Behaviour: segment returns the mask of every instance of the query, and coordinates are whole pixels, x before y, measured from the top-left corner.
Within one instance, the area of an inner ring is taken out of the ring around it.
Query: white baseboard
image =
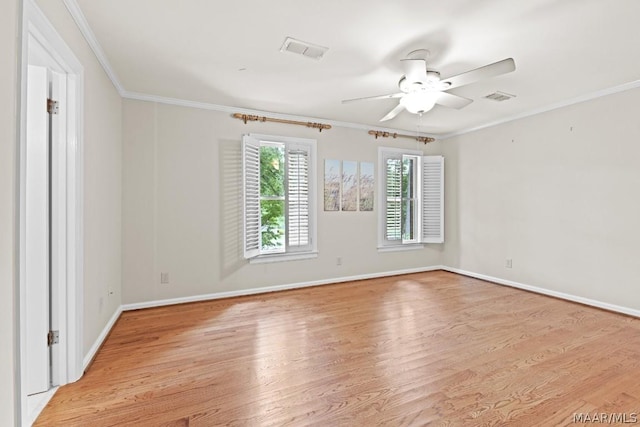
[[[620,306],[569,294],[529,285],[486,275],[459,269],[446,266],[442,266],[441,269],[446,271],[479,279],[502,285],[508,286],[558,298],[591,306],[636,317],[640,317],[640,310],[633,309],[628,307]]]
[[[344,282],[376,278],[438,270],[443,269],[442,265],[408,269],[351,276],[288,284],[264,287],[222,292],[185,297],[151,301],[138,303],[123,304],[121,308],[125,311],[156,307],[185,303],[218,299],[257,294],[315,286],[332,284]]]
[[[214,293],[185,297],[126,304],[121,305],[115,312],[85,357],[83,363],[84,370],[86,369],[122,312],[126,311],[164,306],[184,303],[195,302],[250,295],[338,283],[415,273],[442,270],[491,282],[558,298],[640,318],[640,310],[625,307],[551,290],[460,269],[442,265],[416,268],[342,277],[272,286]]]
[[[116,310],[110,319],[107,323],[87,354],[85,356],[83,360],[83,371],[85,371],[93,359],[106,338],[123,311],[121,304]]]
[[[425,267],[400,270],[343,277],[282,285],[223,292],[192,296],[127,304],[119,306],[105,326],[100,334],[83,360],[83,370],[86,370],[116,322],[120,316],[122,312],[126,311],[192,302],[196,302],[247,295],[251,295],[293,289],[331,284],[343,282],[368,279],[414,273],[438,270],[442,269],[442,266]]]
[[[57,391],[59,387],[53,387],[45,392],[32,395],[26,396],[27,404],[27,409],[26,420],[23,419],[23,425],[28,426],[32,426],[42,411]]]

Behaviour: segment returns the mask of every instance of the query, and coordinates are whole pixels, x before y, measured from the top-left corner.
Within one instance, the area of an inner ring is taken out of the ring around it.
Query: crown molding
[[[382,127],[378,127],[357,123],[329,120],[322,118],[279,113],[268,111],[234,107],[229,106],[154,95],[127,91],[122,84],[96,37],[79,5],[76,0],[63,0],[64,3],[83,36],[91,48],[101,65],[122,98],[194,108],[215,111],[253,115],[270,116],[286,120],[296,120],[318,122],[324,122],[336,127],[364,130],[375,130],[393,133],[405,133],[406,130]],[[436,138],[436,135],[421,132],[421,136]]]
[[[407,133],[407,130],[372,126],[364,124],[332,120],[324,118],[294,115],[262,110],[250,109],[210,103],[147,94],[134,92],[125,91],[121,94],[123,98],[185,107],[231,113],[237,113],[250,115],[269,116],[277,119],[327,123],[334,127],[338,127],[361,130],[375,130],[392,133]],[[424,136],[438,138],[436,135],[421,132],[419,136]]]
[[[125,91],[116,73],[108,60],[104,51],[99,43],[86,18],[76,0],[63,0],[66,7],[87,42],[113,84],[121,96],[122,96]]]
[[[364,124],[331,120],[323,118],[301,116],[215,104],[147,94],[127,91],[121,83],[93,32],[76,0],[63,0],[79,29],[122,98],[137,100],[216,111],[254,115],[267,115],[287,120],[299,120],[303,121],[324,122],[336,127],[364,130],[375,130],[393,133],[405,133],[409,130],[373,126]],[[443,140],[529,117],[617,93],[640,87],[640,79],[630,82],[592,92],[538,108],[479,125],[448,133],[442,134],[421,133],[420,135]]]
[[[592,92],[555,103],[497,120],[480,125],[445,134],[439,135],[438,139],[443,140],[499,125],[562,108],[614,94],[638,88],[640,87],[640,79],[634,81]]]

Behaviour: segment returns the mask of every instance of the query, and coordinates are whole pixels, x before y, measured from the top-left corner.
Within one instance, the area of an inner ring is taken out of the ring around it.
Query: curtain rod
[[[331,125],[322,123],[308,122],[280,119],[263,116],[234,113],[232,117],[242,120],[246,125],[248,121],[271,122],[305,126],[305,127],[318,129],[320,133],[324,129],[332,129]],[[426,144],[435,141],[435,139],[430,137],[418,136],[387,132],[388,131],[381,131],[369,130],[368,133],[376,138],[380,137],[405,138],[409,138]]]
[[[380,131],[370,130],[367,132],[371,135],[375,136],[375,138],[382,137],[387,138],[385,137],[400,138],[409,138],[426,144],[435,141],[435,139],[430,137],[417,136],[413,135],[409,135],[396,133],[392,133],[385,131]]]
[[[305,126],[309,128],[314,128],[319,130],[320,133],[324,129],[331,129],[331,125],[322,123],[307,122],[272,118],[264,116],[250,115],[238,113],[234,113],[232,116],[235,118],[242,120],[246,125],[248,121],[272,122],[288,124]]]

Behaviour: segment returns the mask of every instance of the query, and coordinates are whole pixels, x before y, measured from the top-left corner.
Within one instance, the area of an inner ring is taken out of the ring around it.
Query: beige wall
[[[122,177],[122,100],[80,32],[61,0],[38,0],[39,6],[80,61],[84,67],[84,208],[84,339],[84,353],[86,354],[121,303],[121,213]]]
[[[640,272],[638,257],[640,202],[635,195],[640,187],[640,127],[634,113],[640,100],[640,90],[629,91],[476,132],[424,147],[426,154],[443,153],[446,158],[446,245],[431,245],[422,251],[378,253],[376,249],[376,213],[339,213],[322,211],[322,165],[325,158],[376,162],[378,145],[416,148],[413,142],[374,140],[363,131],[337,128],[324,132],[269,123],[245,125],[224,113],[129,100],[122,101],[77,29],[61,0],[37,2],[85,67],[84,207],[84,269],[85,295],[84,352],[88,350],[120,304],[188,296],[407,269],[440,264],[640,310],[640,294],[634,291]],[[319,258],[310,260],[250,266],[241,256],[240,137],[247,132],[314,138],[318,140]],[[0,341],[15,344],[15,165],[18,7],[21,1],[7,0],[0,15],[0,50],[2,57],[15,59],[0,63],[0,99],[9,100],[0,105],[0,284]],[[13,380],[16,365],[14,345],[0,346],[0,425],[13,425],[16,402]],[[160,271],[170,273],[170,285],[159,284]],[[513,258],[513,269],[504,268],[505,258]],[[337,256],[343,259],[342,267],[334,263]]]
[[[424,250],[393,253],[377,253],[377,212],[324,212],[322,206],[323,159],[357,160],[377,163],[377,146],[386,145],[416,148],[416,142],[375,140],[364,131],[336,128],[320,133],[316,130],[271,123],[251,123],[246,125],[225,113],[130,100],[125,100],[123,118],[124,152],[123,227],[123,303],[132,303],[327,279],[423,267],[440,264],[442,245],[431,245]],[[317,259],[255,265],[250,265],[242,257],[241,177],[240,148],[242,134],[250,132],[317,139],[318,167],[318,243],[319,255]],[[169,272],[170,284],[159,284],[160,272]],[[431,152],[439,150],[438,143],[426,147]],[[341,257],[344,265],[336,266],[336,257]]]
[[[445,265],[473,272],[630,308],[640,311],[640,295],[637,291],[640,275],[640,200],[638,193],[640,186],[640,123],[637,112],[640,101],[640,88],[567,107],[450,139],[444,142],[444,154],[447,160],[446,190],[447,234]],[[505,258],[513,258],[513,269],[505,268]]]
[[[631,90],[427,145],[428,152],[446,155],[446,244],[415,252],[381,254],[376,251],[376,215],[372,213],[332,213],[319,210],[319,259],[264,265],[249,265],[242,259],[240,209],[240,134],[250,132],[318,138],[319,181],[322,177],[322,161],[327,158],[376,162],[376,147],[386,143],[373,140],[363,131],[335,128],[321,135],[317,131],[267,123],[245,125],[223,113],[129,100],[125,101],[123,131],[124,137],[123,302],[130,303],[421,267],[441,264],[460,269],[629,308],[640,309],[640,297],[628,290],[640,271],[635,261],[640,233],[636,218],[640,217],[640,200],[632,196],[640,183],[639,146],[634,143],[640,135],[633,111],[640,98],[640,90]],[[159,285],[159,274],[170,272],[171,284]],[[504,267],[506,258],[514,260],[511,270]],[[335,257],[343,257],[343,266],[335,266]],[[416,148],[413,142],[403,142],[403,147]]]
[[[17,323],[16,296],[17,288],[16,251],[16,220],[15,213],[16,187],[17,109],[18,77],[18,37],[20,29],[19,21],[21,2],[17,0],[8,0],[3,2],[0,18],[0,55],[3,59],[0,63],[0,143],[0,343],[0,389],[0,426],[15,426],[17,419],[17,405],[18,399],[15,388],[16,371],[18,370],[16,329]]]

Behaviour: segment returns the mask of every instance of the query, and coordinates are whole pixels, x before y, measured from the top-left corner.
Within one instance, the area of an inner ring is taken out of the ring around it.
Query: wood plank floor
[[[35,424],[39,426],[334,426],[501,425],[528,426],[574,425],[574,413],[603,414],[631,421],[640,410],[640,320],[446,272],[439,271],[354,282],[268,294],[125,312],[81,381],[60,388]]]

